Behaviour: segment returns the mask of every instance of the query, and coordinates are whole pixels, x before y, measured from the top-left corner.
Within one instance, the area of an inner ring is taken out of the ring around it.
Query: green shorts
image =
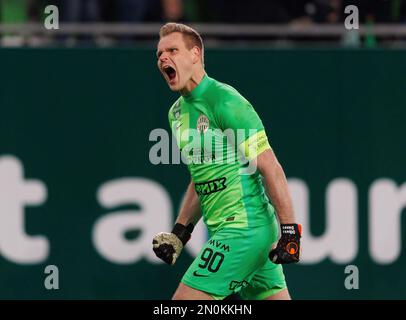
[[[231,294],[238,293],[243,299],[252,300],[263,299],[276,293],[286,288],[286,284],[282,266],[273,263],[267,258],[272,245],[277,241],[279,227],[276,219],[269,225],[242,229],[232,228],[223,229],[216,231],[203,247],[199,254],[190,266],[182,278],[181,282],[190,287],[207,293],[215,299],[223,299]]]

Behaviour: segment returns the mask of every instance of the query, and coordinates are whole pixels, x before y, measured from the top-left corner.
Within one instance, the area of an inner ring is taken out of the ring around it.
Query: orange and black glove
[[[281,224],[281,236],[278,242],[276,247],[269,253],[270,260],[276,264],[281,264],[296,263],[300,261],[300,241],[302,230],[301,224]]]

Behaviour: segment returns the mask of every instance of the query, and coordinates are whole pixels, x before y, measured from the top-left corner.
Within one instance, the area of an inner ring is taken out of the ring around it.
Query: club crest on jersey
[[[205,133],[209,128],[209,119],[203,114],[199,116],[197,120],[197,130],[201,133]]]

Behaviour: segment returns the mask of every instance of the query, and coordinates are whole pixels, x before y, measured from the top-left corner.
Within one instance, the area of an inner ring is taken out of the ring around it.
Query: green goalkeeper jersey
[[[176,140],[184,161],[188,166],[196,191],[199,196],[203,219],[211,234],[222,227],[240,228],[247,228],[270,224],[275,217],[274,209],[265,193],[260,174],[253,166],[251,161],[264,151],[270,148],[262,122],[250,103],[232,87],[205,75],[203,79],[191,93],[180,97],[172,106],[169,111],[169,123]]]

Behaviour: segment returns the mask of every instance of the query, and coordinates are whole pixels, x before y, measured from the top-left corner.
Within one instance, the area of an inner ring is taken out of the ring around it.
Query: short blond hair
[[[204,61],[204,46],[202,38],[200,34],[194,29],[184,24],[169,22],[171,23],[167,23],[160,28],[159,36],[161,38],[168,35],[173,33],[178,32],[182,34],[186,46],[189,50],[196,46],[201,50],[201,54],[202,62]]]

